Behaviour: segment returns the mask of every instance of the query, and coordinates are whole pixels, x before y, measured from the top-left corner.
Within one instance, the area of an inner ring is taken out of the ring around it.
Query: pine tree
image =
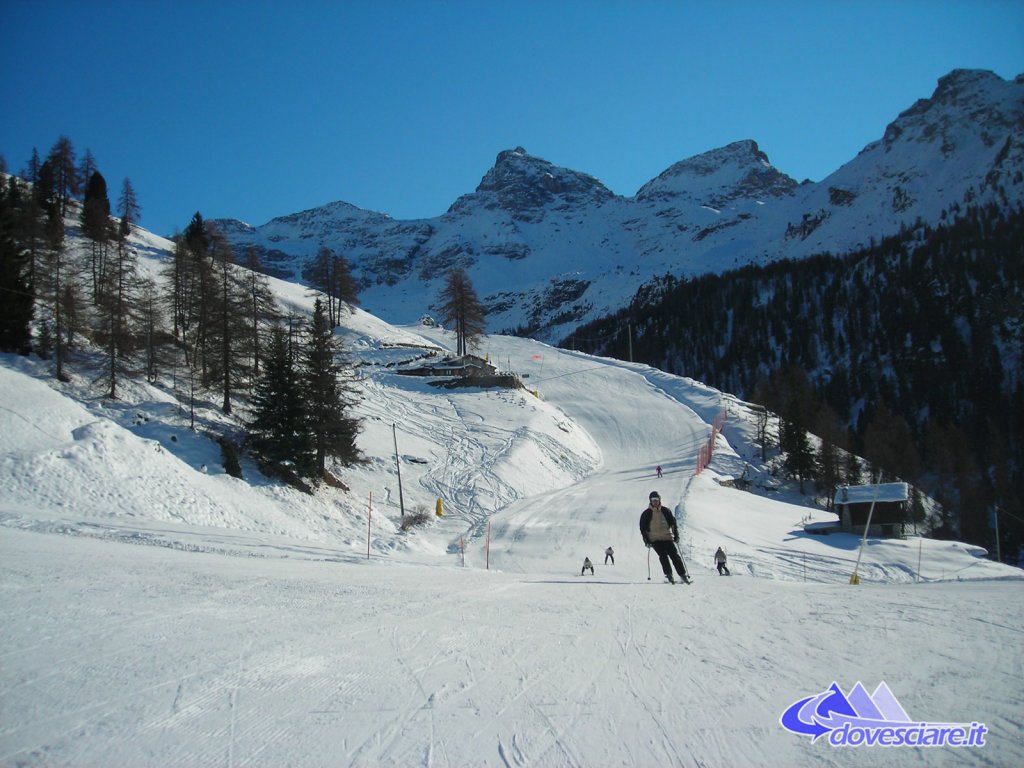
[[[108,266],[104,269],[103,280],[96,305],[97,312],[100,323],[99,337],[106,341],[108,372],[108,397],[116,400],[119,372],[128,370],[128,361],[134,350],[136,338],[135,330],[138,308],[137,255],[125,238],[119,236],[116,248]]]
[[[173,337],[177,340],[181,340],[187,320],[187,309],[188,261],[186,248],[183,238],[176,237],[174,243],[174,249],[169,260],[162,269],[165,284],[168,290],[166,302],[170,309],[170,317]]]
[[[248,338],[250,327],[247,321],[248,296],[239,271],[235,269],[232,251],[226,239],[216,232],[211,232],[212,254],[218,291],[213,304],[210,336],[218,340],[216,359],[213,368],[222,387],[222,409],[227,415],[232,412],[231,399],[234,383],[249,373],[245,364],[246,352],[250,345]]]
[[[18,180],[11,176],[7,184],[0,189],[0,351],[27,354],[31,347],[31,323],[34,312],[35,291],[30,278],[30,254],[24,243],[24,230],[19,226],[22,219],[21,203],[29,197],[21,192]]]
[[[95,171],[89,178],[86,186],[81,217],[82,230],[85,235],[94,241],[101,242],[106,242],[110,236],[109,218],[111,211],[106,181],[99,171]]]
[[[341,381],[340,346],[328,321],[322,302],[317,298],[303,355],[304,379],[304,399],[309,411],[311,431],[315,448],[315,467],[318,478],[323,476],[328,455],[338,459],[343,464],[348,465],[357,462],[360,456],[354,440],[360,431],[358,420],[347,415],[354,404],[354,388],[345,386]]]
[[[359,304],[358,286],[351,272],[351,267],[348,261],[344,256],[339,255],[335,257],[332,287],[335,295],[338,311],[336,318],[336,324],[340,324],[341,311],[346,305],[350,308]]]
[[[270,341],[261,374],[257,381],[252,400],[252,416],[248,425],[250,446],[253,453],[264,462],[269,470],[287,475],[293,473],[299,476],[312,476],[316,470],[316,451],[309,428],[310,416],[306,405],[292,335],[280,325],[275,325],[271,332]]]
[[[211,383],[211,363],[217,352],[211,331],[218,291],[213,261],[210,251],[212,241],[201,215],[197,212],[183,235],[176,238],[174,253],[164,272],[169,293],[167,300],[171,310],[173,336],[179,347],[188,376],[190,411],[193,425],[196,388],[208,387]]]
[[[58,206],[54,206],[49,209],[44,223],[45,241],[39,274],[39,294],[53,323],[53,336],[55,356],[55,374],[59,381],[69,381],[65,369],[68,350],[74,335],[78,302],[78,294],[71,257],[66,251],[64,225]]]
[[[773,398],[780,405],[776,406],[780,416],[780,448],[785,454],[784,465],[788,473],[799,480],[801,493],[803,493],[805,482],[816,478],[814,454],[807,434],[816,420],[815,398],[806,373],[798,367],[790,366],[773,374]]]
[[[801,493],[805,493],[805,482],[815,479],[815,457],[806,430],[801,423],[783,418],[780,423],[780,444],[785,453],[784,465],[789,475],[798,479]]]
[[[110,215],[110,203],[108,198],[106,181],[99,172],[95,170],[89,178],[87,183],[81,217],[82,232],[91,242],[91,259],[90,263],[94,303],[100,299],[100,287],[105,281],[107,246],[111,234]]]
[[[827,507],[831,510],[837,489],[842,484],[841,465],[841,458],[839,450],[835,443],[822,439],[816,460],[817,487],[827,495]]]
[[[248,271],[245,280],[245,286],[247,294],[247,304],[246,313],[249,325],[249,340],[250,344],[249,361],[253,377],[258,376],[261,364],[262,340],[266,326],[277,321],[279,317],[279,310],[268,281],[263,272],[263,267],[257,251],[254,247],[249,247],[246,252],[245,266]]]
[[[316,255],[306,266],[304,275],[313,287],[323,294],[326,300],[326,309],[328,320],[332,328],[337,327],[340,323],[342,308],[346,305],[358,305],[358,289],[352,276],[350,266],[344,257],[336,254],[325,246],[321,246]]]
[[[198,378],[199,386],[209,387],[213,382],[216,361],[222,351],[215,330],[216,310],[221,292],[221,286],[215,273],[213,253],[214,238],[201,215],[197,211],[180,239],[173,263],[170,285],[174,293],[171,300],[175,313],[175,331],[183,341],[189,368]]]
[[[27,251],[29,264],[27,278],[30,285],[37,286],[37,266],[43,250],[43,213],[38,192],[38,180],[41,163],[37,151],[33,148],[33,153],[22,176],[32,187],[27,193],[18,195],[21,213],[16,226],[21,241]]]
[[[87,184],[98,168],[95,158],[91,150],[87,148],[79,164],[77,171],[77,178],[84,183]]]
[[[828,508],[831,509],[834,501],[836,490],[843,482],[841,449],[848,444],[846,433],[834,411],[824,403],[818,410],[814,431],[822,440],[817,456],[816,471],[816,486],[827,494]]]
[[[47,158],[53,173],[53,190],[55,194],[55,200],[62,218],[67,216],[70,201],[78,194],[80,188],[75,153],[71,140],[67,137],[62,135],[58,139]]]
[[[469,277],[463,269],[457,268],[450,272],[440,296],[441,303],[439,309],[443,322],[447,325],[453,325],[456,331],[458,355],[465,355],[471,347],[475,347],[486,328],[484,309],[477,297]]]
[[[39,167],[36,175],[37,180],[33,186],[33,193],[42,212],[48,217],[60,216],[59,203],[56,180],[53,163],[48,158]]]
[[[751,399],[758,407],[754,408],[755,418],[756,441],[761,445],[761,460],[766,462],[769,437],[768,430],[771,413],[767,404],[771,401],[770,383],[766,377],[761,377],[755,387]]]
[[[121,237],[126,238],[130,233],[131,226],[139,223],[141,211],[134,189],[128,177],[122,181],[122,188],[118,204],[118,214],[120,218],[119,231]]]
[[[920,459],[914,444],[913,437],[905,419],[893,413],[883,402],[876,410],[865,431],[864,442],[864,456],[882,469],[886,479],[899,479],[913,480],[919,473]]]
[[[909,513],[910,522],[913,522],[916,535],[918,524],[923,523],[926,518],[926,514],[921,491],[915,486],[911,486],[911,495]]]
[[[160,338],[162,333],[161,328],[164,314],[161,310],[159,292],[156,284],[151,278],[144,278],[139,285],[139,302],[138,306],[140,342],[144,355],[144,363],[143,367],[147,381],[151,383],[155,382],[162,364]]]

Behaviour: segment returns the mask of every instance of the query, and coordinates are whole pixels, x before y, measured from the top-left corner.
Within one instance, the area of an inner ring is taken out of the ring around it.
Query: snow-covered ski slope
[[[360,370],[365,465],[339,473],[351,491],[324,488],[313,498],[271,483],[243,460],[245,481],[224,474],[217,446],[202,435],[218,411],[201,403],[197,433],[166,390],[134,383],[118,402],[104,401],[86,376],[54,386],[36,361],[0,356],[0,765],[685,766],[1023,765],[1024,585],[1020,570],[983,560],[976,548],[952,542],[868,540],[859,568],[861,586],[849,585],[861,541],[857,535],[807,536],[801,522],[829,519],[785,491],[746,493],[719,484],[757,459],[745,405],[706,386],[640,366],[559,350],[529,340],[490,336],[481,351],[501,368],[526,374],[527,391],[437,389],[388,365],[454,346],[451,334],[422,326],[395,328],[357,310],[343,332]],[[778,718],[794,701],[823,692],[834,681],[847,691],[858,681],[870,691],[884,681],[914,721],[985,724],[985,747],[840,748],[783,730]],[[637,520],[654,488],[682,522],[681,547],[695,584],[667,587],[639,538]],[[728,417],[709,470],[695,477],[696,455],[723,409]],[[431,513],[429,525],[401,532],[401,509]],[[712,557],[719,544],[728,552],[732,578],[718,577]],[[284,301],[306,308],[311,300],[295,287],[276,286]],[[596,575],[579,576],[585,555],[594,562]],[[605,547],[615,547],[615,565],[603,565]],[[446,514],[432,517],[438,497]],[[401,456],[401,493],[394,452]]]

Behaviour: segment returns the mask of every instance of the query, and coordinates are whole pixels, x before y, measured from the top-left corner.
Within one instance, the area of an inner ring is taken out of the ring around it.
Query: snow
[[[859,486],[844,486],[837,490],[836,504],[861,504],[875,502],[893,502],[908,501],[909,495],[907,483],[897,482],[895,483],[867,484]]]
[[[479,351],[502,369],[526,374],[529,390],[445,390],[394,372],[393,364],[455,347],[452,334],[422,325],[395,327],[357,309],[343,331],[360,377],[363,466],[336,470],[351,490],[323,488],[313,497],[274,484],[243,459],[244,481],[228,476],[206,431],[222,421],[213,403],[201,404],[196,431],[165,387],[126,383],[121,401],[105,401],[87,374],[56,384],[37,359],[0,357],[0,765],[471,766],[1021,765],[1024,701],[1024,583],[1021,570],[989,561],[977,547],[926,539],[868,540],[858,566],[859,534],[807,535],[802,523],[835,520],[769,477],[757,460],[754,421],[745,404],[702,384],[642,366],[561,350],[527,339],[490,336]],[[985,747],[837,748],[784,730],[779,718],[795,701],[826,691],[834,681],[844,690],[887,688],[914,722],[985,723]],[[681,521],[681,550],[695,583],[666,586],[638,535],[638,518],[655,488]],[[723,411],[727,417],[709,469],[695,475],[697,456]],[[273,283],[285,302],[308,309],[311,299],[299,288]],[[748,467],[748,476],[765,481],[751,494],[727,486]],[[728,552],[732,577],[718,577],[712,555],[719,545]],[[403,512],[427,512],[428,524],[402,531]],[[593,560],[596,575],[579,576],[584,556]],[[607,546],[615,547],[614,566],[601,557]]]

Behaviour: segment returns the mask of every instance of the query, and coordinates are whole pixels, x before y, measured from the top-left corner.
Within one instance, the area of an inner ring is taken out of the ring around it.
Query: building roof
[[[894,483],[872,484],[853,486],[843,486],[837,489],[834,505],[860,504],[869,503],[873,501],[888,503],[906,501],[909,499],[907,482],[896,482]]]
[[[447,357],[438,361],[430,361],[416,367],[401,369],[398,373],[426,375],[450,375],[442,372],[457,372],[466,375],[482,371],[494,373],[497,369],[486,360],[474,355],[468,354],[457,357]]]

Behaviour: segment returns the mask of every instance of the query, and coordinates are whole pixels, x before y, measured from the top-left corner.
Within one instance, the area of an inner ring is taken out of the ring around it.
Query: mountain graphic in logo
[[[880,683],[873,694],[869,694],[860,682],[856,683],[848,695],[834,681],[829,689],[822,693],[799,700],[789,707],[780,718],[780,722],[786,729],[798,734],[811,736],[813,741],[825,733],[841,728],[847,723],[861,727],[879,727],[896,723],[913,723],[884,681]]]
[[[834,682],[826,691],[797,701],[784,711],[779,721],[786,730],[799,735],[810,736],[812,743],[827,734],[827,742],[834,747],[944,747],[984,747],[987,728],[983,723],[934,723],[911,720],[884,681],[870,695],[859,681],[847,694]]]

